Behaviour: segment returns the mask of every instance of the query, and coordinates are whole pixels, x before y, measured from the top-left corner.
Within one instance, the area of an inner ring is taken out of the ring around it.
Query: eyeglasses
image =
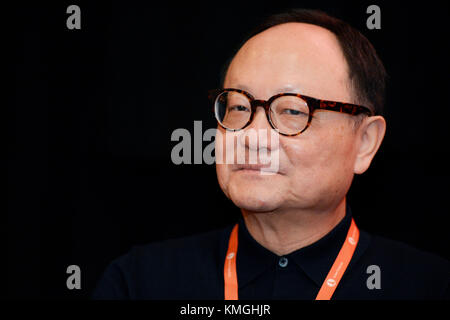
[[[311,122],[313,113],[317,110],[327,110],[340,112],[355,115],[364,113],[370,116],[375,115],[372,110],[363,106],[347,103],[332,101],[322,100],[295,93],[281,93],[273,96],[267,100],[257,100],[249,93],[243,90],[232,88],[226,88],[224,89],[215,89],[209,91],[209,97],[213,102],[215,116],[220,126],[231,131],[238,131],[248,126],[252,121],[257,107],[262,106],[265,110],[268,121],[273,129],[279,133],[286,136],[295,136],[305,131],[309,126]]]

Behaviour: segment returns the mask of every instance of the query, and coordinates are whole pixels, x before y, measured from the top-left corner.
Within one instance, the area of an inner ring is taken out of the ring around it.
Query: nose
[[[268,120],[264,107],[258,106],[255,111],[252,121],[244,130],[241,130],[239,138],[239,144],[246,149],[253,151],[258,151],[263,148],[270,152],[278,148],[278,134],[271,126]]]

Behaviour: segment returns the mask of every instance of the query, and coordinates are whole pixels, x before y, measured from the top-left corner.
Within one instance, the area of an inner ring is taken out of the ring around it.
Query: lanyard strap
[[[316,297],[316,300],[330,300],[342,277],[350,262],[357,245],[359,238],[359,230],[356,225],[353,218],[344,243],[337,257],[323,283]],[[238,246],[238,223],[233,228],[230,236],[227,253],[224,266],[224,278],[225,300],[238,300],[238,285],[236,267],[236,257]]]

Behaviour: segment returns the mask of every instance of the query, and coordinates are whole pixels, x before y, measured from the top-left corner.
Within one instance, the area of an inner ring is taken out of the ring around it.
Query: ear
[[[358,130],[357,134],[359,137],[359,143],[356,155],[354,167],[354,174],[361,174],[365,172],[370,166],[371,162],[379,148],[381,144],[385,134],[386,128],[386,123],[385,119],[381,116],[373,116],[365,118],[363,122]]]

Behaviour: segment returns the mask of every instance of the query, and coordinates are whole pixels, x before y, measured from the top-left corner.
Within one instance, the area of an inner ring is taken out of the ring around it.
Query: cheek
[[[228,196],[228,185],[230,173],[229,168],[227,165],[223,164],[216,164],[216,170],[217,178],[219,185],[224,193]]]
[[[326,130],[318,130],[307,136],[301,137],[295,137],[292,139],[285,139],[281,142],[283,151],[289,164],[290,173],[295,177],[293,181],[296,185],[301,184],[310,186],[316,184],[320,181],[324,181],[336,179],[341,179],[340,175],[346,174],[352,168],[352,151],[351,134],[345,126],[334,126]]]
[[[219,185],[226,196],[230,199],[230,183],[232,175],[232,169],[231,165],[236,163],[236,153],[235,148],[236,144],[237,134],[227,131],[221,127],[219,125],[216,132],[215,143],[216,171],[217,178]]]

